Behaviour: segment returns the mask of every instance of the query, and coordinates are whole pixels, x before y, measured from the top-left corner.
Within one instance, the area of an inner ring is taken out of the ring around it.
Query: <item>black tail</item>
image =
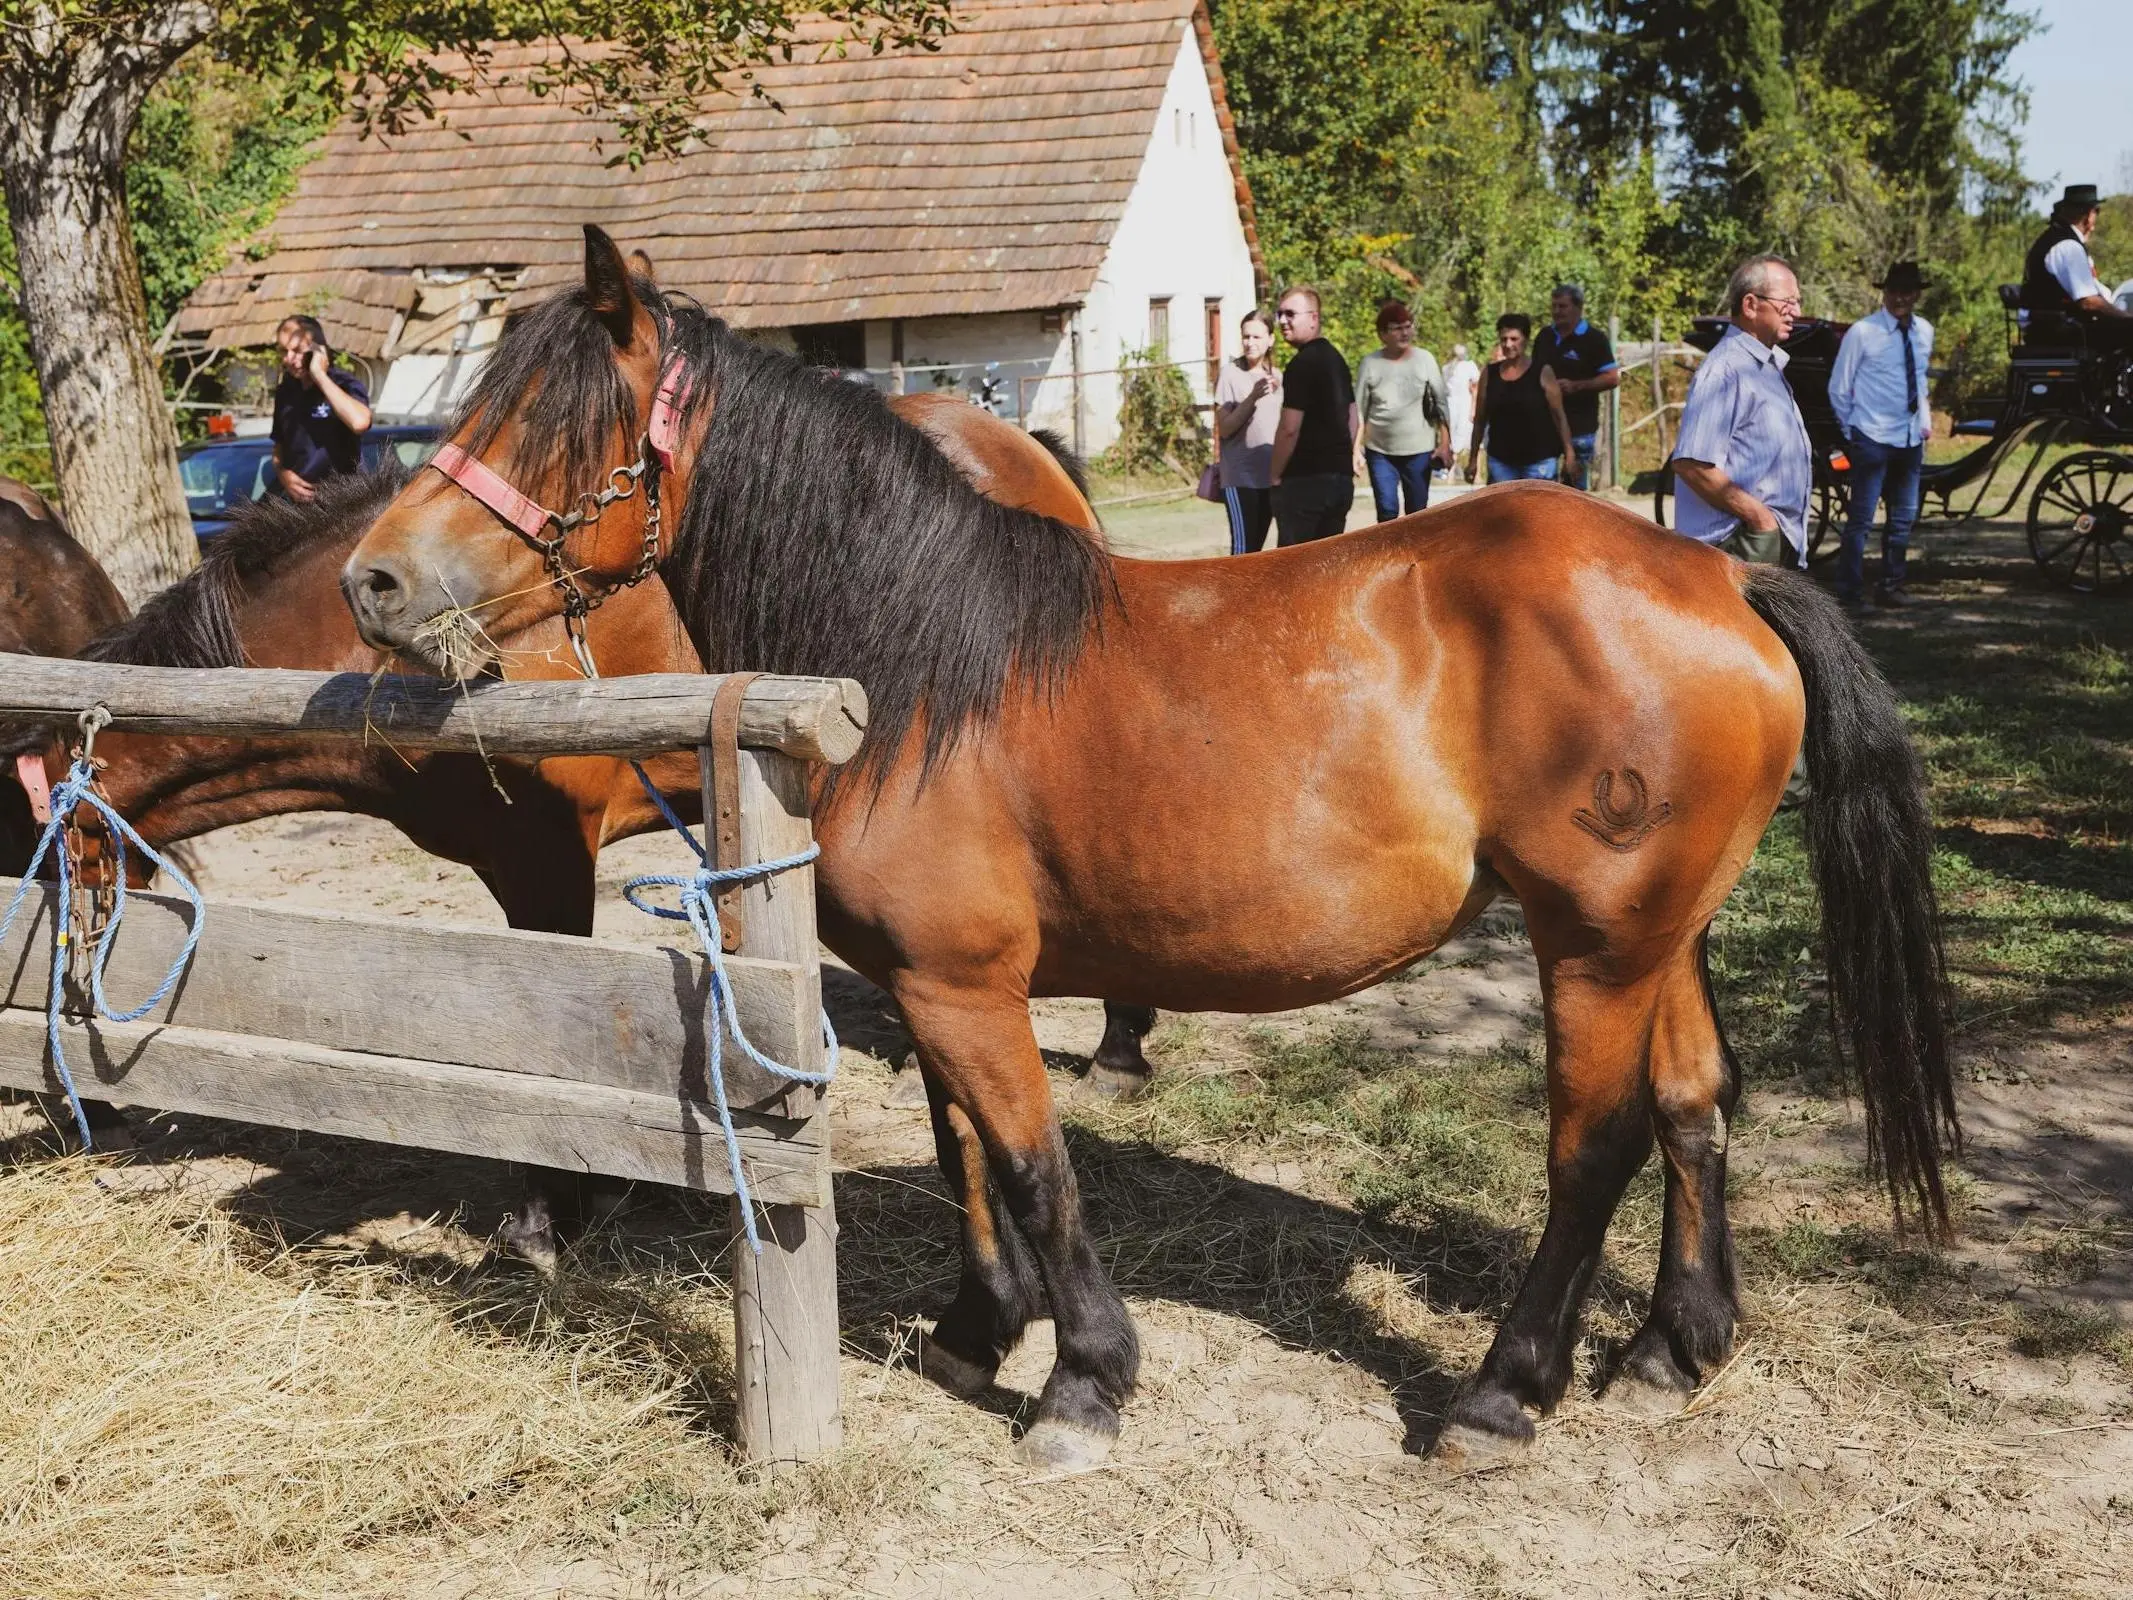
[[[1031,429],[1031,437],[1053,457],[1085,501],[1090,501],[1090,488],[1083,459],[1056,431],[1048,428]],[[1100,519],[1096,519],[1096,531],[1101,531]]]
[[[1804,812],[1811,866],[1819,894],[1833,1033],[1839,1057],[1856,1072],[1865,1109],[1869,1161],[1884,1174],[1900,1227],[1912,1208],[1930,1232],[1945,1231],[1947,1214],[1938,1156],[1961,1147],[1947,1048],[1948,997],[1936,899],[1931,880],[1933,844],[1920,763],[1901,720],[1895,695],[1833,601],[1800,574],[1759,566],[1748,574],[1744,598],[1787,647],[1801,672],[1806,694],[1806,761],[1812,792]]]

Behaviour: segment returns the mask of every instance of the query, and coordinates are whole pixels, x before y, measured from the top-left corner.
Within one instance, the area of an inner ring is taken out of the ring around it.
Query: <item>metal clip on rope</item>
[[[107,708],[98,704],[81,713],[82,746],[66,777],[52,791],[49,818],[5,916],[0,918],[0,943],[4,943],[48,853],[70,823],[77,808],[85,803],[101,816],[112,840],[115,895],[112,912],[96,942],[90,969],[92,1015],[123,1024],[144,1017],[165,999],[195,954],[204,927],[205,905],[195,885],[152,848],[96,789],[95,741],[97,733],[112,720]],[[194,910],[183,946],[157,989],[144,1003],[124,1013],[113,1010],[105,990],[106,970],[127,903],[127,841],[180,887]],[[64,1056],[60,1029],[73,913],[74,863],[63,843],[57,852],[58,893],[47,1001],[47,1039],[53,1065],[70,1106],[85,1149],[94,1145],[79,1093]]]
[[[811,1073],[779,1063],[758,1050],[745,1036],[726,969],[715,899],[720,889],[759,881],[814,861],[820,855],[820,844],[811,844],[806,851],[769,861],[725,869],[716,868],[637,762],[631,763],[640,781],[666,820],[690,846],[702,864],[693,875],[642,875],[626,881],[622,892],[632,906],[655,917],[688,922],[695,931],[711,970],[712,981],[706,1002],[707,1075],[726,1148],[735,1193],[749,1247],[759,1255],[762,1249],[740,1153],[740,1146],[723,1077],[723,1038],[727,1032],[748,1060],[780,1080],[821,1087],[834,1080],[838,1044],[826,1010],[821,1017],[827,1065],[823,1072]],[[679,909],[649,903],[641,894],[654,888],[673,888],[679,891]]]

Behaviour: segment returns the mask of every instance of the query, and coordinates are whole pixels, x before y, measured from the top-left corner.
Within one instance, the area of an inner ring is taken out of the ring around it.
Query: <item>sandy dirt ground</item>
[[[1959,1243],[1948,1259],[1876,1296],[1845,1276],[1773,1275],[1755,1255],[1792,1222],[1880,1224],[1881,1204],[1861,1178],[1858,1130],[1841,1104],[1752,1083],[1733,1147],[1734,1219],[1744,1233],[1745,1316],[1736,1356],[1682,1416],[1654,1419],[1619,1412],[1594,1393],[1596,1371],[1637,1322],[1656,1258],[1656,1228],[1627,1222],[1613,1235],[1573,1390],[1523,1461],[1463,1477],[1422,1458],[1454,1386],[1487,1348],[1493,1312],[1453,1284],[1462,1238],[1372,1223],[1340,1199],[1336,1156],[1301,1129],[1278,1146],[1157,1151],[1101,1107],[1075,1119],[1075,1150],[1094,1231],[1128,1297],[1144,1341],[1143,1384],[1110,1467],[1069,1481],[1032,1479],[1008,1449],[1050,1363],[1050,1329],[1040,1324],[980,1405],[952,1401],[899,1364],[920,1316],[953,1281],[952,1215],[934,1180],[926,1120],[896,1018],[872,986],[841,970],[826,985],[844,1047],[833,1103],[844,1291],[846,1419],[859,1471],[892,1474],[893,1488],[860,1518],[787,1509],[745,1569],[707,1568],[658,1528],[628,1529],[595,1553],[523,1542],[400,1549],[374,1592],[446,1597],[868,1596],[889,1600],[1139,1596],[1718,1596],[2133,1595],[2133,1370],[2109,1355],[2023,1356],[1995,1308],[2038,1300],[2038,1252],[2072,1237],[2093,1257],[2071,1300],[2133,1325],[2133,1036],[2124,1018],[1965,1044],[1963,1108],[1970,1133]],[[460,1158],[414,1160],[350,1143],[166,1118],[147,1125],[133,1183],[199,1183],[224,1192],[262,1231],[396,1257],[478,1257],[515,1195],[502,1168]],[[1419,970],[1350,1001],[1270,1018],[1203,1016],[1157,1036],[1165,1072],[1220,1067],[1259,1025],[1303,1038],[1350,1023],[1379,1043],[1447,1059],[1537,1034],[1537,981],[1514,908],[1501,908]],[[209,895],[494,927],[502,920],[470,873],[419,854],[385,826],[342,816],[277,818],[202,840],[196,850]],[[644,838],[603,857],[598,937],[660,944],[669,933],[621,902],[620,879],[685,863],[674,841]],[[1168,555],[1216,552],[1222,528],[1212,507],[1112,517],[1120,545]],[[1094,1002],[1043,1001],[1034,1010],[1062,1097],[1102,1028]],[[617,1225],[646,1241],[707,1226],[699,1202],[653,1196]]]

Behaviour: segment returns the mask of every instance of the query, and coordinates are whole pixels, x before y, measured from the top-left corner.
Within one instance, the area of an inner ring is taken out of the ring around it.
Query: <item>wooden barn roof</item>
[[[1200,0],[968,0],[939,52],[800,61],[762,68],[758,79],[784,110],[738,96],[706,103],[704,148],[630,172],[605,165],[617,147],[614,127],[519,90],[444,102],[445,118],[384,143],[336,126],[274,222],[266,259],[236,262],[201,287],[180,315],[177,334],[224,348],[266,344],[289,309],[316,310],[337,342],[361,355],[387,353],[396,316],[416,304],[413,269],[520,269],[514,303],[546,293],[581,269],[581,224],[592,220],[653,258],[661,278],[743,324],[765,326],[1046,308],[1079,302],[1091,288],[1146,153],[1181,38],[1190,25],[1208,65],[1241,212],[1257,260],[1256,233],[1206,13]],[[528,47],[501,47],[500,69],[528,61]]]

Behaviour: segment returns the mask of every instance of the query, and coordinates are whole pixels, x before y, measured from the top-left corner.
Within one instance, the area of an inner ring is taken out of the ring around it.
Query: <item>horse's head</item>
[[[435,462],[396,497],[357,545],[342,571],[342,587],[364,640],[462,677],[481,671],[496,655],[491,640],[559,615],[571,616],[646,574],[667,552],[686,491],[671,469],[679,406],[672,373],[662,394],[662,322],[648,278],[633,284],[630,266],[606,232],[586,226],[584,282],[523,316],[507,330]]]

